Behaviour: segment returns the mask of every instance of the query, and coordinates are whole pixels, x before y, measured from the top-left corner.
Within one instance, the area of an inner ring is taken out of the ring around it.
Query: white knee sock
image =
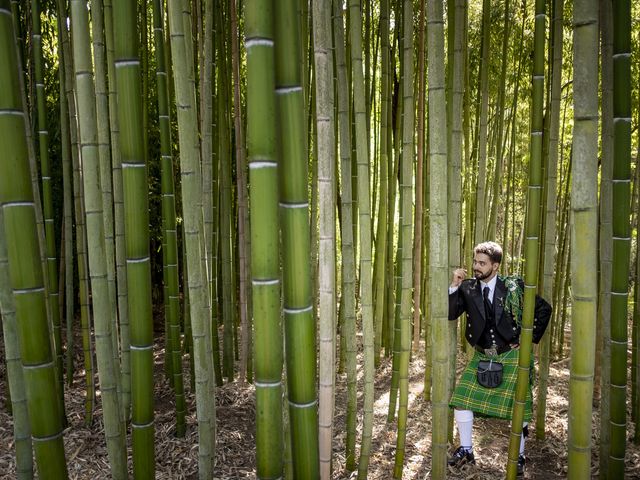
[[[525,433],[525,429],[528,425],[528,422],[523,422],[523,431],[521,435],[520,449],[519,452],[520,455],[524,455],[525,445],[525,438],[526,440]]]
[[[469,451],[473,450],[472,438],[473,418],[473,412],[469,410],[462,410],[454,409],[454,416],[460,437],[460,445]]]

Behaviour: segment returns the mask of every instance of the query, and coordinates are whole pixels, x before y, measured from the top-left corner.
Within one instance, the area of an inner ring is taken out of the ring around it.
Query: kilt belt
[[[475,413],[491,417],[511,420],[517,379],[518,365],[518,349],[512,349],[496,356],[490,357],[476,350],[474,356],[466,367],[450,401],[449,406],[459,409],[470,410]],[[503,364],[503,382],[498,388],[485,388],[478,383],[476,377],[479,360],[492,360]],[[527,390],[524,417],[524,421],[530,421],[532,417],[532,392],[533,368],[533,355],[532,355],[529,386]]]

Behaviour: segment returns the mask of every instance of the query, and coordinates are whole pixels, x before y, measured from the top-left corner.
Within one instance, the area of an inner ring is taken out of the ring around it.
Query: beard
[[[474,276],[476,280],[484,280],[489,277],[492,273],[492,271],[491,270],[485,273],[485,272],[480,271],[476,270],[475,272],[474,270]]]

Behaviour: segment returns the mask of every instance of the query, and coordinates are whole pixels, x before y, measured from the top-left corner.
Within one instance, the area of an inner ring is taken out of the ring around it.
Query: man
[[[496,242],[484,242],[474,248],[473,270],[474,278],[465,280],[466,270],[455,269],[449,291],[449,320],[456,320],[463,312],[467,313],[465,338],[476,350],[472,359],[465,369],[450,401],[460,437],[460,445],[449,460],[449,465],[460,467],[466,463],[475,463],[472,440],[472,430],[474,413],[496,418],[511,419],[517,376],[519,339],[521,328],[524,283],[517,277],[504,277],[497,275],[503,255],[501,247]],[[542,297],[536,296],[533,332],[533,342],[538,344],[550,319],[551,307]],[[518,474],[523,475],[525,463],[524,445],[528,430],[527,426],[532,414],[531,384],[526,399],[524,422],[518,464]]]

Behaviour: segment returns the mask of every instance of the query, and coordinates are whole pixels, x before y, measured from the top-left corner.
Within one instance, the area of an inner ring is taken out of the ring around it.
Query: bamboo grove
[[[446,295],[452,269],[471,266],[472,246],[487,239],[501,243],[506,253],[501,270],[524,277],[525,297],[517,398],[503,468],[508,478],[515,478],[525,392],[532,355],[537,365],[535,436],[544,443],[552,363],[569,358],[567,474],[570,478],[624,478],[628,443],[640,444],[640,243],[638,236],[640,200],[640,62],[640,5],[629,0],[446,0],[246,0],[90,0],[0,0],[0,309],[3,371],[14,437],[12,468],[17,478],[66,479],[75,459],[64,445],[69,391],[82,391],[85,427],[96,431],[98,407],[111,478],[155,478],[158,384],[172,390],[172,433],[182,442],[195,415],[198,478],[214,478],[220,463],[216,402],[221,388],[249,384],[255,399],[255,464],[248,466],[259,479],[367,477],[374,463],[376,380],[390,372],[386,419],[396,433],[392,478],[401,478],[412,447],[408,440],[412,364],[425,361],[419,387],[431,419],[427,435],[431,476],[447,477],[446,455],[453,438],[449,403],[458,364],[470,354],[463,323],[448,321]],[[553,320],[539,347],[530,347],[536,292],[554,306]]]

